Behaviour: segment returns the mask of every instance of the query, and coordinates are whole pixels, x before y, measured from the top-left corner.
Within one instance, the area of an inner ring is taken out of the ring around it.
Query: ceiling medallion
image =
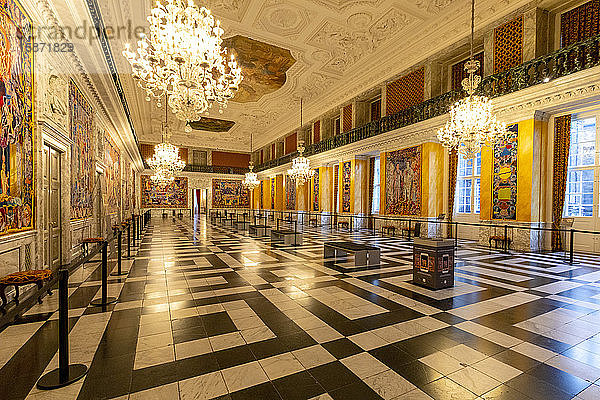
[[[220,26],[220,21],[216,20],[208,9],[198,6],[191,0],[166,0],[164,4],[158,1],[148,17],[149,27],[149,34],[142,37],[135,52],[130,51],[128,43],[123,53],[132,66],[133,76],[147,95],[146,100],[156,99],[160,108],[162,96],[169,96],[167,103],[179,119],[187,123],[199,120],[202,114],[217,103],[221,114],[227,106],[228,100],[233,98],[242,80],[241,68],[237,64],[233,55],[227,56],[227,48],[221,48],[223,30]],[[186,132],[191,132],[191,128],[186,124]]]
[[[246,173],[244,179],[242,183],[244,187],[250,190],[254,189],[260,185],[260,181],[258,180],[257,175],[253,170],[254,164],[252,160],[250,160],[249,165],[249,172]],[[250,157],[252,157],[252,139],[253,135],[251,132],[250,151]]]
[[[469,76],[462,81],[462,86],[468,94],[467,97],[455,103],[450,110],[450,119],[443,128],[438,131],[437,136],[443,146],[451,149],[455,149],[466,158],[474,158],[484,145],[492,145],[507,133],[505,123],[498,122],[492,112],[492,104],[488,97],[474,94],[482,78],[475,74],[481,64],[474,57],[473,44],[474,38],[474,6],[475,0],[472,0],[471,25],[471,51],[470,58],[465,64],[465,69]]]
[[[292,166],[287,172],[291,179],[295,180],[297,185],[303,185],[307,181],[313,177],[315,171],[310,168],[310,162],[307,158],[303,156],[304,149],[304,141],[299,141],[298,152],[298,156],[292,160]],[[300,130],[302,127],[302,98],[300,104]]]

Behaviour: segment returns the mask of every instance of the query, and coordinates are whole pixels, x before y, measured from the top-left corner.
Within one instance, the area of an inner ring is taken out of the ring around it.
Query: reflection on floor
[[[459,249],[455,288],[433,292],[411,284],[411,243],[402,240],[362,234],[308,230],[301,247],[272,247],[268,240],[252,238],[209,224],[202,217],[194,222],[153,219],[133,260],[123,264],[132,271],[125,279],[110,278],[109,292],[120,300],[105,311],[88,305],[99,294],[100,272],[97,264],[89,264],[70,278],[71,361],[89,364],[89,374],[76,384],[51,392],[39,392],[34,384],[43,372],[57,367],[57,296],[47,297],[42,305],[35,306],[20,323],[0,332],[0,392],[3,399],[37,398],[42,399],[210,399],[474,399],[599,399],[600,389],[600,257],[580,254],[577,265],[565,265],[557,255],[500,254],[462,244]],[[379,268],[346,270],[323,257],[323,241],[334,239],[361,240],[382,248],[382,264]]]

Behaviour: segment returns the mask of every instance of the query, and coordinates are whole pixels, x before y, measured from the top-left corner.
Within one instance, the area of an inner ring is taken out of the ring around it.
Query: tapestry
[[[131,182],[131,169],[129,161],[125,158],[123,158],[122,163],[122,186],[123,190],[122,207],[122,214],[124,217],[128,215],[128,211],[130,211],[132,205],[131,201],[133,196]]]
[[[337,213],[339,209],[338,197],[339,187],[339,164],[334,165],[334,185],[333,189],[334,193],[334,211]]]
[[[271,209],[275,209],[275,178],[271,178],[271,184],[270,195],[271,201]]]
[[[342,212],[350,212],[351,210],[351,161],[346,161],[348,162],[343,162],[342,167]]]
[[[319,211],[319,170],[318,168],[313,171],[315,171],[313,181],[313,211]]]
[[[507,134],[504,140],[498,141],[494,146],[494,156],[492,188],[493,219],[516,220],[517,188],[517,155],[518,133],[518,124],[514,125],[507,127]]]
[[[75,220],[90,217],[93,211],[93,200],[94,176],[95,170],[94,161],[93,110],[91,106],[77,87],[72,80],[70,81],[69,90],[70,118],[70,133],[72,142],[71,163],[71,219]]]
[[[120,209],[121,191],[120,160],[120,153],[119,149],[113,140],[111,136],[107,133],[104,138],[104,161],[105,165],[104,176],[105,187],[104,200],[105,211],[109,214],[113,214],[118,213]]]
[[[386,155],[385,184],[386,213],[393,215],[420,215],[421,209],[421,146],[414,147],[387,153]]]
[[[425,89],[425,73],[424,66],[414,71],[391,83],[387,84],[386,91],[386,115],[391,115],[399,112],[402,110],[418,104],[424,101]]]
[[[295,210],[296,206],[296,187],[295,180],[291,179],[289,175],[286,175],[285,178],[286,200],[286,209],[289,210]]]
[[[137,199],[136,192],[135,188],[136,190],[135,182],[137,181],[136,178],[136,174],[135,170],[132,169],[131,173],[131,177],[132,197],[132,210],[133,212],[136,208],[137,206],[136,199]]]
[[[213,179],[212,184],[212,204],[213,208],[250,208],[250,193],[248,189],[243,187],[241,180]]]
[[[260,192],[259,205],[259,209],[263,209],[264,207],[264,181],[261,181],[260,184]]]
[[[173,182],[165,186],[155,185],[150,176],[148,175],[143,175],[140,177],[141,197],[141,208],[188,208],[188,177],[176,177]]]
[[[33,229],[34,209],[34,170],[33,71],[31,20],[20,4],[13,0],[5,0],[0,3],[0,104],[2,125],[0,136],[0,235]]]

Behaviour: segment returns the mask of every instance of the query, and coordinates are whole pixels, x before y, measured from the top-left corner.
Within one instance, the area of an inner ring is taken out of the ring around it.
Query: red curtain
[[[552,201],[552,228],[559,229],[561,223],[564,205],[566,186],[570,142],[571,126],[571,114],[555,118],[554,146]],[[552,232],[551,246],[553,251],[561,251],[563,248],[560,232]]]

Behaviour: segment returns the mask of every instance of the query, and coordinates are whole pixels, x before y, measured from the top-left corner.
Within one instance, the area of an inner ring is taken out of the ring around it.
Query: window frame
[[[471,159],[467,159],[459,154],[459,159],[457,164],[455,196],[454,213],[458,215],[466,216],[471,215],[479,215],[481,211],[480,209],[481,201],[481,152],[479,152],[477,156]],[[470,200],[469,203],[460,201],[466,199],[466,198],[461,191],[467,188],[461,186],[463,182],[467,182],[471,182],[469,188],[470,192],[469,196]],[[466,164],[469,160],[473,160],[471,166],[460,164],[463,159]],[[479,190],[476,196],[476,188],[480,189]],[[462,212],[461,210],[461,206],[465,206]],[[463,174],[460,170],[466,170]],[[468,211],[463,211],[468,207]]]
[[[562,216],[564,218],[573,218],[588,221],[592,221],[600,217],[599,197],[600,197],[599,183],[600,171],[600,128],[599,124],[600,118],[600,112],[597,110],[593,112],[587,112],[572,115],[571,127],[573,127],[573,122],[590,119],[594,119],[595,129],[595,137],[594,160],[593,164],[571,166],[571,149],[569,149],[569,157],[567,169],[567,178],[565,188],[565,195]],[[583,172],[592,170],[592,206],[591,215],[582,215],[584,206],[580,201],[577,205],[568,203],[570,196],[582,196],[585,194],[582,189],[581,185],[585,182],[591,182],[582,179],[575,182],[570,181],[571,172],[581,172],[583,176]],[[575,192],[570,192],[569,189],[574,184],[580,184],[580,190]],[[577,207],[579,213],[569,213],[570,207]],[[571,130],[571,138],[570,145],[572,145],[573,132]]]

